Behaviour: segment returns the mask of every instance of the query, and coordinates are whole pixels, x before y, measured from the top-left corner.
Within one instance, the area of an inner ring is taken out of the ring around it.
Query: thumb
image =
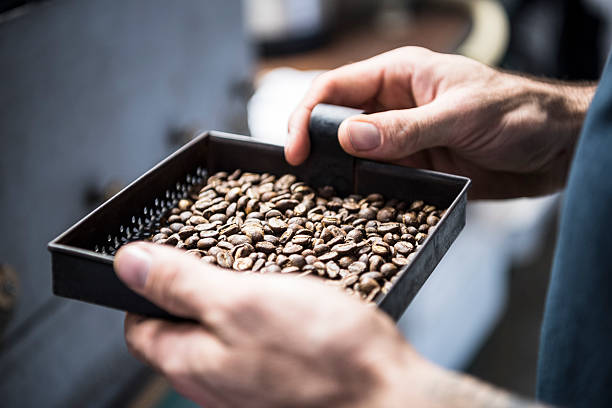
[[[448,135],[452,134],[447,124],[446,115],[433,103],[410,109],[395,110],[355,116],[345,119],[340,126],[338,132],[339,141],[344,150],[351,155],[372,159],[385,160],[394,160],[402,158],[424,149],[447,144]]]
[[[205,263],[195,257],[186,254],[182,251],[156,244],[139,242],[124,246],[117,253],[114,260],[114,266],[117,276],[131,289],[145,297],[160,307],[175,315],[202,321],[207,320],[203,315],[204,312],[213,310],[226,302],[222,294],[229,292],[232,287],[236,287],[236,276],[229,272]]]

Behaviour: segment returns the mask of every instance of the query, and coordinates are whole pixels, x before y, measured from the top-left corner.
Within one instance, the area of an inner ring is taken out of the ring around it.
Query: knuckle
[[[252,320],[254,324],[264,314],[262,310],[263,305],[261,299],[258,295],[246,292],[232,299],[227,299],[227,302],[215,310],[211,311],[207,314],[207,320],[212,319],[212,323],[217,327],[221,327],[225,325],[230,321],[234,323],[242,321],[246,319]]]
[[[426,48],[418,46],[405,46],[398,48],[396,51],[400,54],[410,57],[415,56],[423,56],[430,55],[434,54],[434,52]]]
[[[391,141],[394,149],[400,152],[409,154],[417,150],[420,145],[421,131],[421,126],[418,121],[406,120],[396,120],[395,126],[393,126],[394,131],[388,136],[392,139]]]
[[[229,313],[230,307],[220,304],[213,308],[207,308],[201,311],[199,318],[208,326],[212,328],[216,328],[225,327],[229,322]]]
[[[158,366],[162,373],[167,376],[173,378],[180,377],[186,375],[188,370],[188,364],[181,358],[179,352],[175,353],[166,353],[162,355],[157,355],[155,360],[159,362]]]
[[[315,99],[322,100],[326,98],[333,93],[335,88],[336,82],[335,78],[336,74],[336,70],[332,70],[323,73],[317,76],[313,81],[311,89],[312,90],[311,94]]]

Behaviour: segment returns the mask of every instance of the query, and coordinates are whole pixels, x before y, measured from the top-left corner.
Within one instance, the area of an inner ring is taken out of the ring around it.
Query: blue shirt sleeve
[[[542,328],[538,372],[537,396],[541,401],[557,405],[573,407],[612,407],[612,58],[609,58],[585,121],[572,165],[564,198],[559,234],[547,298]]]

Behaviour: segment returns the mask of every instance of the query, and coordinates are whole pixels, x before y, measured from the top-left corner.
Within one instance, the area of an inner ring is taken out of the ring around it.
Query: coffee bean
[[[223,226],[219,229],[219,233],[222,235],[230,236],[236,234],[241,231],[240,230],[239,225],[231,223],[233,224],[227,224]]]
[[[292,238],[295,232],[295,230],[291,228],[289,228],[283,232],[280,237],[279,240],[281,244],[285,244],[289,242]]]
[[[305,258],[301,255],[297,254],[293,254],[289,256],[289,258],[290,264],[299,268],[305,267],[306,263],[306,262]]]
[[[397,253],[404,255],[406,255],[413,251],[414,247],[411,243],[404,241],[398,241],[394,246],[395,249]]]
[[[266,266],[263,268],[261,270],[262,273],[280,273],[281,271],[281,267],[275,264]]]
[[[384,260],[380,255],[371,255],[369,259],[369,270],[372,271],[380,270],[385,261]]]
[[[225,196],[225,200],[231,202],[237,201],[240,196],[242,192],[240,187],[235,187],[231,189],[230,189]]]
[[[301,252],[304,248],[300,245],[294,244],[290,242],[286,245],[285,246],[282,251],[283,254],[288,255],[295,254]]]
[[[378,287],[376,287],[371,290],[364,300],[365,300],[366,303],[371,303],[378,293],[380,293],[381,289],[380,286]]]
[[[337,258],[338,258],[338,253],[334,251],[331,251],[318,255],[320,261],[325,262],[333,260]]]
[[[257,272],[261,270],[265,263],[266,262],[265,259],[257,259],[254,263],[251,269],[255,272]]]
[[[313,264],[317,261],[317,257],[313,255],[307,255],[306,257],[305,255],[305,260],[308,265],[312,265]]]
[[[368,279],[381,280],[383,277],[382,273],[377,271],[368,271],[370,272],[366,272],[360,275],[360,281],[363,280]]]
[[[356,248],[355,244],[351,242],[346,243],[338,244],[332,247],[332,251],[336,252],[341,256],[350,254],[354,252]]]
[[[349,274],[345,276],[342,280],[342,284],[345,286],[349,287],[356,283],[359,279],[359,275],[355,273],[349,273]]]
[[[390,245],[394,245],[398,237],[397,234],[395,235],[391,233],[386,233],[383,237],[383,241],[388,244]]]
[[[282,212],[288,210],[288,209],[292,209],[298,205],[300,203],[296,200],[292,199],[282,199],[284,200],[280,200],[275,203],[275,209],[276,209]]]
[[[424,205],[422,209],[423,212],[427,214],[432,212],[436,210],[436,207],[431,205]]]
[[[344,242],[344,237],[342,236],[335,236],[335,237],[328,241],[327,242],[326,244],[331,247],[340,244]]]
[[[389,246],[387,244],[381,243],[376,243],[372,245],[372,252],[376,254],[384,257],[390,254]]]
[[[180,236],[179,238],[178,234],[174,234],[172,235],[166,239],[165,244],[168,245],[175,246],[180,240]]]
[[[308,235],[295,235],[292,239],[292,243],[305,247],[309,246],[311,239],[312,238]]]
[[[217,247],[227,250],[232,250],[234,247],[234,245],[227,241],[220,241],[217,243]]]
[[[416,234],[415,239],[416,240],[418,244],[422,244],[426,239],[427,238],[427,234],[421,233],[420,232]]]
[[[401,257],[394,257],[391,262],[399,268],[409,264],[409,260],[407,258]]]
[[[279,240],[276,236],[268,234],[265,234],[264,237],[264,241],[267,242],[272,243],[275,247],[279,244]]]
[[[330,279],[334,279],[337,277],[340,270],[340,266],[338,265],[333,261],[330,261],[326,263],[326,270],[327,274]]]
[[[407,228],[407,233],[414,236],[418,233],[418,231],[414,226],[410,226],[408,227]]]
[[[392,276],[396,273],[398,269],[396,265],[392,263],[385,263],[380,267],[380,271],[383,276],[387,278],[388,277]]]
[[[241,245],[247,243],[251,244],[251,240],[248,236],[240,234],[234,234],[227,237],[228,242],[235,246]]]
[[[329,217],[324,217],[321,221],[321,222],[324,227],[327,226],[332,225],[336,226],[340,225],[340,220],[338,217],[334,217],[328,216]]]
[[[180,223],[181,222],[177,222],[170,224],[169,228],[171,229],[172,233],[177,233],[181,230],[180,229],[184,227],[184,224]]]
[[[194,214],[190,211],[184,211],[179,214],[180,222],[182,223],[186,223],[193,215]]]
[[[218,223],[203,223],[195,226],[195,230],[199,232],[204,231],[216,230]]]
[[[396,234],[400,232],[400,226],[398,223],[394,222],[387,222],[380,224],[378,227],[378,231],[379,233],[385,235],[383,234],[389,233]]]
[[[264,214],[261,212],[251,210],[253,211],[247,211],[247,219],[256,219],[260,220],[264,219]]]
[[[159,233],[154,236],[153,235],[152,241],[155,242],[156,242],[162,239],[166,239],[168,236],[167,234],[163,233]]]
[[[381,288],[380,287],[380,286],[376,280],[371,278],[362,279],[364,278],[362,276],[359,281],[359,291],[366,294],[370,293],[372,290]]]
[[[178,208],[182,211],[188,210],[191,207],[192,203],[190,200],[186,199],[180,199],[178,203]]]
[[[412,211],[417,211],[421,209],[423,207],[424,203],[424,202],[420,200],[413,201],[409,208],[411,212]]]
[[[287,229],[288,225],[287,223],[283,221],[279,218],[271,218],[268,222],[269,227],[277,234],[281,233]]]
[[[299,268],[295,266],[288,266],[281,269],[283,270],[279,271],[284,274],[291,273],[295,273],[300,271],[300,268]]]
[[[165,235],[169,236],[173,234],[173,232],[168,226],[160,228],[159,233],[165,234]]]
[[[187,226],[182,227],[178,232],[179,238],[182,240],[184,240],[196,233],[195,228],[192,226],[187,225]]]
[[[197,258],[201,258],[202,256],[202,254],[200,250],[196,249],[190,249],[185,252],[186,254],[194,256]]]
[[[343,268],[347,268],[348,266],[354,262],[354,258],[349,256],[343,256],[338,260],[338,264]]]
[[[234,247],[234,252],[233,254],[235,258],[238,258],[245,257],[249,256],[255,259],[257,259],[257,254],[253,251],[255,251],[254,247],[250,244],[249,243],[245,243],[241,245],[240,245],[235,248]]]
[[[367,267],[367,265],[363,262],[358,261],[350,264],[348,267],[349,272],[359,274],[365,271]]]
[[[260,241],[255,244],[255,249],[266,254],[269,254],[275,251],[276,247],[277,246],[273,243],[268,241]]]
[[[232,255],[227,251],[220,251],[216,256],[216,260],[218,265],[224,268],[231,268],[233,265],[234,261]]]
[[[246,224],[241,228],[241,232],[245,235],[250,238],[251,242],[258,242],[264,239],[264,233],[263,228],[257,225],[253,224]]]
[[[363,229],[355,228],[348,232],[346,238],[355,242],[360,242],[365,237],[365,233]]]
[[[253,262],[254,263],[252,259],[247,257],[236,258],[232,266],[234,270],[235,269],[240,271],[244,271],[249,269],[253,266]]]
[[[169,224],[178,223],[183,223],[183,221],[180,216],[181,215],[176,214],[169,216],[167,221]]]
[[[201,257],[202,261],[213,264],[216,264],[216,257],[209,255]]]
[[[201,238],[197,243],[197,248],[203,250],[208,249],[216,245],[218,241],[214,238]]]
[[[381,222],[387,222],[391,221],[395,218],[396,212],[395,208],[389,207],[385,207],[378,211],[376,215],[376,219]]]
[[[203,231],[199,233],[200,238],[218,238],[220,234],[219,233],[218,231],[214,230],[209,230],[207,231]]]
[[[217,246],[213,246],[207,250],[207,254],[212,256],[216,257],[217,254],[223,251],[225,251],[225,249],[223,249]]]
[[[190,249],[194,249],[197,245],[197,243],[199,240],[200,239],[198,235],[193,235],[189,237],[184,241],[186,247]]]

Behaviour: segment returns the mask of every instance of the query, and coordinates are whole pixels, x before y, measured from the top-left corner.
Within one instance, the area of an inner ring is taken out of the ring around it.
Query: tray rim
[[[277,148],[282,148],[282,146],[264,141],[255,140],[251,137],[227,132],[213,130],[199,131],[194,138],[160,161],[151,168],[135,179],[110,198],[82,217],[67,229],[55,238],[49,242],[47,246],[50,251],[56,251],[66,253],[77,253],[94,260],[102,261],[106,263],[113,263],[114,256],[97,253],[91,250],[60,243],[64,239],[88,220],[94,217],[104,208],[111,205],[115,201],[117,197],[124,194],[148,175],[164,165],[205,138],[211,136],[216,136],[237,141],[241,141],[271,146]],[[384,162],[359,158],[355,158],[356,162],[359,161],[367,164],[369,163],[404,169],[416,175],[429,175],[453,180],[464,183],[460,191],[449,206],[448,210],[456,206],[460,197],[467,192],[471,184],[471,179],[467,177],[431,170],[400,166]],[[445,214],[440,221],[447,219]]]
[[[114,263],[114,255],[102,254],[89,249],[63,243],[62,241],[83,224],[95,217],[108,206],[112,206],[117,199],[124,194],[129,194],[131,189],[152,173],[157,171],[185,151],[209,137],[217,137],[238,142],[251,143],[270,147],[276,150],[281,150],[284,146],[254,139],[252,137],[214,130],[199,131],[193,139],[161,160],[114,195],[98,206],[46,245],[53,258],[53,253],[60,253],[110,265]],[[389,170],[400,169],[416,178],[437,178],[457,183],[458,191],[454,196],[445,214],[441,218],[436,229],[446,224],[448,219],[463,199],[467,200],[467,192],[472,182],[468,177],[430,170],[400,166],[395,164],[354,157],[353,168],[355,172],[359,164],[363,163],[366,167],[373,166],[381,166]],[[410,265],[404,266],[400,280],[406,277],[406,273],[412,264],[423,255],[425,251],[418,251]],[[377,296],[375,303],[380,306],[392,291],[381,296]],[[435,234],[430,234],[422,244],[424,248]],[[437,265],[434,265],[426,277],[426,281]],[[465,223],[464,217],[459,232]],[[451,243],[456,239],[456,234]]]

